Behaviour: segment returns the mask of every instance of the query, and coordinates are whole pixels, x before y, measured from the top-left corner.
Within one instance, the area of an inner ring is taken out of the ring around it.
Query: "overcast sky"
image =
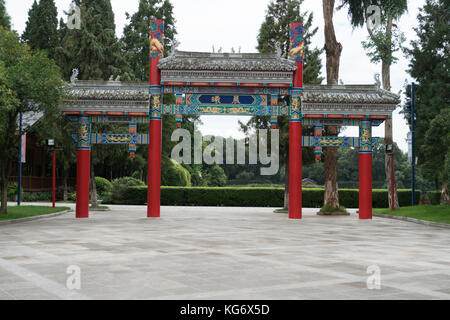
[[[240,47],[242,52],[256,52],[258,30],[264,19],[269,0],[171,0],[174,6],[177,32],[177,39],[180,43],[178,50],[211,52],[213,44],[216,48],[223,47],[223,52],[231,52],[232,47],[236,49]],[[340,78],[346,84],[374,84],[374,73],[381,73],[381,65],[371,64],[361,45],[361,41],[366,40],[367,32],[364,28],[352,30],[346,11],[342,10],[335,13],[334,22],[337,39],[343,46],[340,71]],[[238,120],[246,121],[249,117],[225,116],[204,116],[201,131],[205,134],[239,137],[244,135],[239,131]],[[34,0],[6,0],[6,6],[12,21],[13,29],[22,34],[28,18],[28,12]],[[409,46],[410,41],[416,38],[413,28],[417,25],[417,19],[418,9],[424,5],[425,0],[408,0],[408,11],[397,24],[405,34],[407,39],[405,45]],[[320,28],[313,41],[312,45],[320,48],[324,47],[322,0],[304,0],[300,10],[312,12],[314,16],[313,24]],[[138,9],[139,0],[111,0],[114,11],[118,37],[122,35],[123,27],[127,23],[125,12],[132,14]],[[409,63],[400,51],[397,55],[399,62],[391,67],[391,79],[392,91],[396,93],[403,89],[405,81],[411,82],[412,80],[406,71]],[[410,129],[397,108],[394,114],[394,140],[403,151],[407,152],[406,136]],[[60,17],[65,17],[64,12],[69,10],[71,0],[55,0],[58,7]],[[358,136],[358,129],[354,127],[349,127],[342,134],[348,136]],[[384,137],[384,124],[378,128],[374,128],[373,135],[377,137]],[[322,76],[325,76],[325,55],[323,54]]]

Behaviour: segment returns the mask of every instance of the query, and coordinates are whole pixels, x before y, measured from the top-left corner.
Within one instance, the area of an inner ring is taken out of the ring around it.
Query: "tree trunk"
[[[324,178],[325,182],[324,199],[324,206],[330,206],[338,210],[340,206],[339,202],[338,189],[338,175],[337,171],[338,157],[338,148],[326,147],[324,150]],[[326,129],[327,136],[338,136],[338,126],[328,126]]]
[[[92,161],[91,162],[91,182],[90,180],[91,186],[91,203],[92,207],[98,207],[97,191],[96,190],[95,178],[94,167]]]
[[[386,181],[388,192],[388,201],[390,209],[398,209],[399,205],[397,189],[395,179],[395,175],[392,171],[396,172],[392,163],[394,155],[391,156],[385,153],[385,171]],[[382,61],[382,80],[383,88],[388,91],[392,90],[391,89],[390,76],[390,64],[384,58]],[[393,143],[393,124],[392,119],[387,119],[385,122],[385,146]],[[391,49],[392,36],[393,18],[391,14],[389,14],[386,28],[387,50]],[[394,204],[394,208],[392,208],[392,184],[391,177],[393,177],[393,182]]]
[[[338,84],[339,76],[340,59],[343,47],[342,47],[341,43],[337,42],[333,22],[334,6],[335,0],[323,0],[323,12],[325,24],[325,45],[326,59],[327,81],[328,85]]]
[[[68,192],[67,175],[67,170],[63,170],[63,201],[68,201]]]
[[[392,211],[392,184],[391,177],[394,177],[393,185],[394,201],[394,209],[399,209],[399,203],[397,189],[395,179],[395,174],[396,173],[392,174],[392,169],[395,172],[392,162],[394,159],[395,154],[390,155],[386,153],[385,156],[385,171],[386,183],[388,191],[388,199],[389,207]],[[393,144],[392,125],[392,119],[387,119],[385,123],[385,146],[389,144]]]
[[[8,183],[6,182],[7,180],[2,177],[1,186],[1,205],[0,214],[7,214],[7,189]]]
[[[441,194],[440,203],[442,205],[446,205],[450,204],[450,198],[448,192],[448,187],[447,182],[443,182],[442,186],[442,190]]]
[[[11,172],[12,162],[10,159],[6,158],[1,160],[0,161],[0,181],[1,197],[1,201],[0,214],[7,214],[8,212],[8,203],[7,205],[8,200],[7,196],[8,180],[9,175],[10,176]]]
[[[339,77],[340,59],[343,47],[336,39],[333,21],[334,8],[335,0],[323,0],[323,11],[325,26],[325,45],[326,59],[327,81],[327,85],[334,85],[338,84]],[[338,194],[337,163],[338,157],[337,148],[324,148],[325,189],[324,194],[324,206],[331,206],[336,209],[340,208]],[[338,136],[339,131],[337,126],[327,126],[325,130],[328,136]]]

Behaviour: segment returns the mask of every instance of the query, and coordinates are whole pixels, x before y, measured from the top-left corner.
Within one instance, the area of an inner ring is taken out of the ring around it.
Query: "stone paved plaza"
[[[0,299],[417,299],[450,299],[450,231],[446,229],[375,217],[373,221],[360,221],[354,212],[350,217],[318,217],[312,209],[305,209],[303,221],[289,221],[286,214],[277,214],[268,208],[229,208],[163,207],[161,219],[146,219],[146,207],[131,207],[111,206],[112,211],[92,213],[90,220],[75,220],[73,212],[61,216],[34,221],[0,226]],[[68,266],[78,266],[81,271],[81,290],[69,290],[66,285]],[[367,289],[367,267],[377,265],[381,271],[381,289]]]

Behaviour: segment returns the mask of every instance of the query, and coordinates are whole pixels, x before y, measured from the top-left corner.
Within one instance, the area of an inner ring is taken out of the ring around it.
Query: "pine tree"
[[[173,4],[168,0],[140,0],[138,11],[132,15],[126,13],[129,24],[124,27],[123,36],[121,40],[123,53],[126,59],[129,69],[129,80],[149,82],[149,56],[150,52],[149,39],[150,35],[149,30],[151,19],[160,19],[164,21],[164,55],[168,56],[170,53],[175,40],[176,31],[175,26],[175,20],[173,14]],[[176,123],[173,116],[163,116],[162,147],[162,183],[169,181],[169,173],[168,168],[174,165],[170,161],[171,150],[175,144],[171,140],[171,136],[176,127]],[[164,95],[164,103],[168,104],[175,103],[175,97],[172,95]]]
[[[320,75],[321,65],[320,55],[322,51],[317,48],[311,49],[311,39],[317,32],[318,28],[312,28],[313,14],[306,12],[301,14],[301,5],[304,0],[275,0],[269,4],[265,20],[262,24],[259,32],[257,49],[262,53],[275,53],[278,46],[281,51],[281,55],[287,59],[290,45],[289,28],[291,23],[296,22],[303,22],[305,32],[304,37],[305,41],[304,58],[304,82],[307,84],[320,84],[323,79]],[[284,206],[288,209],[289,179],[289,123],[287,118],[283,117],[279,117],[278,122],[278,127],[280,130],[280,159],[285,169],[285,191]],[[246,131],[250,128],[270,128],[270,117],[252,117],[250,121],[245,125],[241,124],[242,128]],[[305,164],[312,162],[314,158],[312,150],[307,150],[304,155],[303,160]],[[309,133],[306,128],[305,134]],[[283,103],[289,103],[288,100]]]
[[[158,0],[154,1],[148,0],[140,0],[138,11],[131,16],[127,13],[127,18],[131,22],[124,27],[123,36],[121,40],[123,53],[125,54],[130,70],[130,76],[132,80],[145,81],[149,81],[149,55],[150,51],[149,44],[149,32],[150,20],[155,18],[164,20],[165,25],[164,51],[165,57],[169,54],[175,39],[176,32],[175,27],[175,20],[173,16],[173,6],[169,0]]]
[[[425,169],[429,174],[428,179],[436,181],[436,185],[442,184],[443,193],[448,193],[445,175],[442,171],[445,164],[438,165],[433,160],[437,155],[430,155],[430,148],[427,144],[426,138],[428,130],[433,130],[432,121],[445,109],[450,108],[450,73],[449,69],[450,61],[449,51],[450,45],[450,9],[448,0],[427,0],[425,5],[420,10],[418,16],[419,26],[413,29],[417,35],[417,40],[411,41],[411,48],[404,50],[410,59],[408,72],[416,80],[415,119],[415,151],[421,168]],[[444,156],[446,150],[449,143],[448,136],[443,135],[440,140],[438,139],[433,142],[439,141],[439,146],[433,146],[435,150],[441,150],[440,156]],[[404,107],[403,111],[407,120],[411,123],[411,112],[409,101]],[[407,86],[406,95],[410,99],[411,87]],[[448,199],[448,195],[442,196]],[[431,132],[427,135],[432,136]]]
[[[56,49],[59,43],[58,38],[58,30],[57,9],[54,0],[40,0],[39,5],[35,0],[29,12],[29,16],[25,30],[22,36],[22,40],[30,46],[33,50],[38,49],[47,51],[49,57],[54,58]]]
[[[12,28],[11,27],[10,17],[9,16],[6,10],[5,1],[6,0],[0,0],[0,26],[2,26],[8,29]]]
[[[75,0],[75,4],[79,6],[81,10],[81,30],[73,29],[67,31],[66,27],[60,26],[60,34],[65,33],[58,51],[57,61],[61,63],[65,61],[69,64],[62,67],[64,72],[64,77],[68,79],[73,68],[79,68],[79,80],[108,80],[111,76],[115,77],[123,74],[126,68],[126,63],[121,53],[120,44],[116,36],[115,29],[114,15],[111,5],[110,0]]]
[[[405,39],[404,35],[395,23],[407,10],[407,0],[379,0],[375,1],[371,0],[342,0],[342,4],[338,9],[347,6],[349,15],[351,19],[351,23],[353,27],[362,27],[365,23],[369,34],[368,41],[363,41],[363,46],[366,50],[368,55],[373,63],[377,63],[381,62],[382,66],[381,70],[383,89],[391,91],[390,72],[390,66],[398,60],[393,54],[400,49],[402,43]],[[385,154],[385,169],[386,183],[388,190],[388,201],[390,209],[397,209],[399,206],[398,194],[394,178],[393,184],[391,178],[393,167],[391,162],[395,155]],[[367,8],[372,4],[376,4],[380,9],[380,25],[375,27],[370,27],[368,23],[368,15]],[[385,145],[393,145],[393,120],[388,118],[385,122]],[[392,201],[392,193],[394,196],[394,201]],[[392,191],[392,184],[395,185]]]

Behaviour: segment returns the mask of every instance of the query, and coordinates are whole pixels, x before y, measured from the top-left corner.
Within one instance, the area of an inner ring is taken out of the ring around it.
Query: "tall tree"
[[[448,189],[450,178],[450,107],[441,109],[440,113],[431,121],[430,126],[425,136],[425,143],[423,147],[424,152],[428,155],[424,161],[423,166],[429,170],[435,172],[442,182],[441,204],[450,204],[450,199]]]
[[[418,38],[410,42],[411,47],[404,50],[410,59],[409,70],[410,75],[416,80],[415,127],[415,151],[418,158],[419,166],[428,169],[430,180],[435,180],[437,185],[442,184],[443,193],[447,193],[444,178],[441,173],[442,165],[428,166],[424,164],[429,163],[430,156],[426,139],[427,132],[432,129],[431,122],[441,113],[442,109],[448,109],[450,104],[450,56],[448,50],[450,46],[450,5],[448,0],[427,0],[423,8],[421,8],[417,17],[419,24],[414,30]],[[408,122],[411,123],[411,115],[410,102],[406,102],[403,111]],[[444,151],[449,142],[443,136],[438,142],[437,149]],[[406,95],[410,99],[411,87],[407,86]]]
[[[58,63],[62,66],[62,70],[66,80],[70,77],[72,69],[77,68],[79,71],[79,80],[108,80],[112,78],[116,78],[123,75],[127,67],[120,48],[120,43],[116,35],[114,16],[110,0],[74,0],[75,4],[80,8],[81,16],[81,29],[69,29],[64,24],[60,23],[59,37],[62,37],[61,43],[56,55]],[[97,152],[96,147],[93,150],[93,155],[91,163],[91,199],[93,206],[97,206],[97,196],[95,182],[95,177],[94,164],[98,162],[98,158],[101,153]],[[98,130],[102,131],[102,125],[98,125]]]
[[[58,13],[54,0],[40,0],[38,4],[35,0],[28,14],[28,19],[24,33],[22,35],[22,40],[30,46],[33,50],[37,49],[46,50],[50,58],[54,58],[54,53],[59,44],[58,33],[58,21],[57,17]]]
[[[0,0],[0,26],[10,29],[11,28],[11,24],[10,17],[7,12],[6,9],[5,0]]]
[[[319,28],[313,26],[313,14],[306,11],[302,14],[301,7],[303,0],[274,0],[269,3],[265,19],[260,28],[258,36],[258,51],[262,53],[277,53],[287,59],[289,55],[290,38],[289,33],[290,24],[294,22],[300,22],[304,23],[304,39],[305,43],[304,54],[304,82],[307,84],[320,84],[323,79],[320,75],[321,65],[320,55],[322,51],[317,48],[311,48],[311,39],[317,32]],[[285,188],[284,207],[288,209],[289,183],[289,121],[284,117],[279,117],[278,122],[278,127],[280,131],[280,160],[285,170]],[[252,117],[246,125],[240,124],[245,133],[250,129],[266,129],[270,128],[270,117]],[[314,159],[311,150],[305,150],[303,159],[305,164]],[[281,98],[280,103],[289,103],[286,98]]]
[[[407,0],[342,0],[341,8],[347,5],[352,27],[362,27],[365,23],[369,34],[368,41],[363,42],[363,46],[366,50],[368,55],[373,63],[381,63],[382,84],[384,89],[389,91],[391,90],[390,71],[390,66],[398,60],[393,54],[401,49],[401,45],[405,40],[405,36],[399,29],[396,23],[407,10]],[[392,210],[392,192],[394,195],[394,209],[399,207],[398,195],[396,185],[394,180],[394,190],[392,190],[391,176],[393,167],[391,162],[393,157],[386,153],[385,158],[385,169],[386,183],[388,190],[388,198],[389,206]],[[392,119],[387,119],[385,123],[385,145],[393,145],[393,126]],[[368,9],[372,5],[379,7],[379,25],[369,22],[370,19],[374,19],[376,17],[369,16]]]
[[[114,77],[121,76],[126,69],[126,62],[122,55],[120,48],[120,44],[116,36],[114,17],[111,5],[110,0],[75,0],[75,4],[79,6],[81,10],[81,28],[66,30],[66,27],[62,27],[65,34],[59,49],[58,47],[57,61],[62,63],[67,61],[68,65],[63,68],[65,79],[69,79],[72,68],[79,68],[79,80],[108,80],[112,76]]]
[[[340,59],[343,48],[342,44],[337,41],[333,21],[334,10],[335,4],[335,0],[323,0],[323,12],[325,28],[324,27],[325,39],[326,65],[327,77],[327,85],[338,85],[340,63]],[[324,173],[325,181],[324,202],[324,206],[334,207],[337,211],[340,207],[338,193],[338,175],[337,170],[338,152],[337,148],[328,147],[323,150],[324,158]],[[339,133],[339,128],[336,126],[326,126],[325,131],[327,136],[337,136]]]
[[[19,113],[30,111],[40,111],[45,114],[41,121],[49,124],[53,123],[60,114],[57,110],[58,105],[63,89],[63,85],[59,69],[53,60],[48,59],[45,53],[31,51],[28,46],[20,43],[18,36],[0,26],[0,85],[2,89],[0,95],[0,140],[0,187],[2,195],[1,200],[1,213],[7,213],[7,191],[8,179],[11,173],[11,168],[17,157],[17,150],[19,139],[17,133],[17,122]],[[53,130],[51,125],[46,125],[49,131]]]
[[[149,56],[150,52],[149,33],[150,20],[155,18],[163,20],[165,24],[164,29],[164,55],[167,56],[171,52],[175,39],[176,32],[175,25],[175,20],[173,16],[173,6],[169,0],[140,0],[138,11],[132,15],[126,13],[127,20],[130,20],[129,24],[124,27],[123,36],[121,40],[122,44],[122,49],[127,61],[131,74],[131,79],[139,81],[149,81]]]
[[[123,52],[129,67],[129,79],[137,81],[149,81],[149,57],[150,53],[149,32],[150,20],[155,19],[160,19],[164,21],[164,56],[166,57],[171,53],[172,49],[176,42],[175,37],[177,33],[175,26],[175,19],[173,13],[173,6],[170,0],[157,0],[153,1],[147,0],[140,0],[139,3],[138,11],[131,15],[126,13],[127,19],[130,22],[124,27],[123,36],[121,40]],[[171,141],[172,132],[176,129],[176,123],[173,116],[163,116],[162,147],[162,183],[170,183],[174,167],[170,159],[171,151],[175,143]],[[174,95],[164,95],[164,103],[170,104],[175,103],[175,99]],[[184,124],[199,117],[184,117]]]

